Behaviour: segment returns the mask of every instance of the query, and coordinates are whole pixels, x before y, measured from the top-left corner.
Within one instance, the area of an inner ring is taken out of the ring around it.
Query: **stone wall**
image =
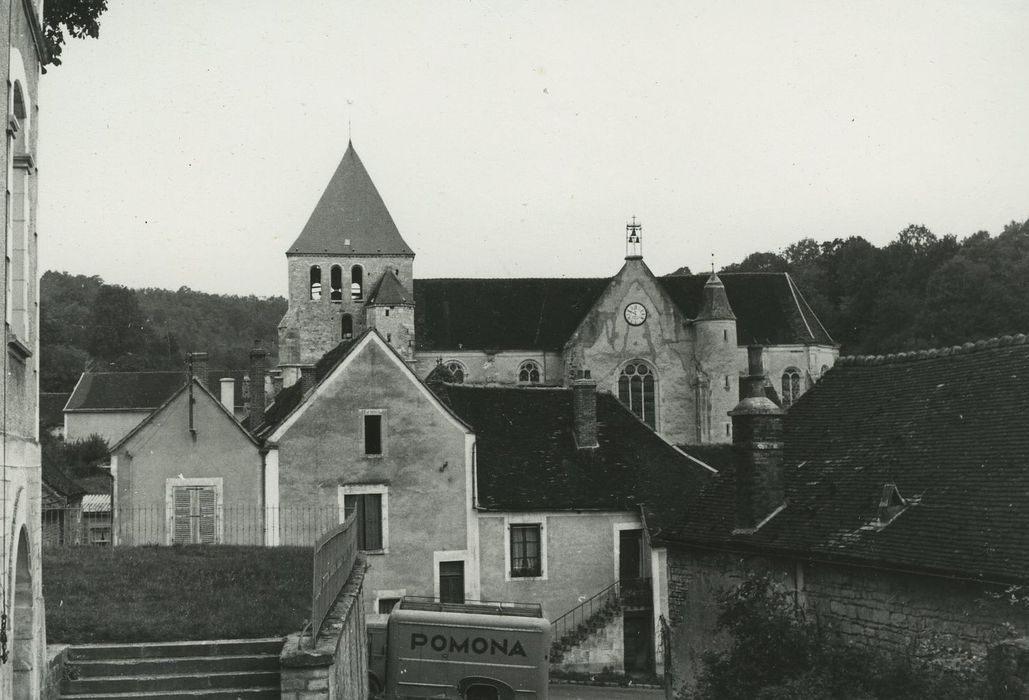
[[[591,634],[577,646],[565,652],[560,661],[551,664],[551,670],[578,673],[600,673],[606,670],[615,673],[624,673],[624,617],[620,609],[604,626]]]
[[[990,596],[997,591],[981,585],[940,578],[835,565],[674,548],[668,554],[668,617],[672,631],[672,676],[677,687],[692,682],[699,669],[703,652],[727,644],[727,638],[716,631],[718,595],[753,574],[768,576],[820,623],[827,625],[846,642],[885,651],[906,652],[922,642],[981,651],[1009,633],[1010,628],[1023,634],[1029,631],[1029,618],[1024,609],[1013,607]]]
[[[313,649],[308,638],[299,633],[288,636],[280,656],[281,700],[365,700],[368,696],[368,663],[364,605],[364,578],[368,563],[364,555],[359,555],[350,576],[325,621]]]

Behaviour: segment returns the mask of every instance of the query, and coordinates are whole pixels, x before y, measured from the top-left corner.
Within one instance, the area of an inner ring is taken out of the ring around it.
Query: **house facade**
[[[0,661],[0,697],[28,700],[39,697],[45,666],[45,631],[40,559],[41,537],[41,470],[38,428],[38,375],[39,365],[37,283],[37,176],[36,161],[39,131],[39,84],[41,69],[48,59],[41,23],[42,2],[5,0],[0,6],[6,29],[0,35],[0,69],[6,77],[2,84],[6,114],[3,146],[4,166],[0,171],[3,192],[4,251],[3,286],[5,303],[2,308],[6,341],[3,356],[3,457],[0,499],[0,601],[6,622]]]
[[[1021,334],[955,347],[885,356],[844,358],[785,415],[755,387],[733,412],[736,440],[730,461],[700,489],[689,494],[673,519],[651,533],[656,550],[664,559],[662,613],[672,626],[671,671],[677,686],[693,683],[704,652],[723,642],[716,632],[717,596],[751,575],[768,576],[804,610],[848,643],[901,652],[928,646],[980,653],[1007,634],[1024,635],[1029,629],[1029,615],[1020,594],[1029,582],[1029,492],[1025,467],[1029,453],[1023,421],[1029,410],[1029,343]],[[759,362],[745,381],[760,384],[764,375]]]
[[[259,545],[265,543],[265,509],[263,503],[262,457],[257,442],[234,415],[230,394],[225,397],[228,405],[209,391],[199,378],[180,375],[181,386],[164,403],[111,448],[111,472],[114,479],[113,511],[114,545],[180,544],[218,544]]]
[[[459,383],[522,386],[567,386],[580,368],[590,368],[600,390],[612,394],[647,424],[676,444],[725,444],[731,442],[731,423],[724,414],[738,401],[739,377],[746,368],[746,346],[758,342],[767,348],[769,366],[776,372],[776,390],[786,405],[795,400],[833,364],[839,350],[788,275],[766,273],[655,277],[643,260],[642,229],[635,221],[627,227],[625,261],[619,273],[609,279],[413,279],[414,252],[401,234],[351,143],[304,229],[288,250],[289,306],[279,328],[279,366],[284,387],[292,385],[336,344],[374,326],[423,379],[441,362]],[[721,288],[722,305],[711,307],[708,284]]]

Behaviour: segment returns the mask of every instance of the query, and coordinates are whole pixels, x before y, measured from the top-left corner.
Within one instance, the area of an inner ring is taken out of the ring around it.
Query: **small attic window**
[[[895,484],[888,483],[883,485],[882,494],[878,505],[877,520],[877,526],[882,527],[888,524],[907,508],[908,502],[900,494]]]

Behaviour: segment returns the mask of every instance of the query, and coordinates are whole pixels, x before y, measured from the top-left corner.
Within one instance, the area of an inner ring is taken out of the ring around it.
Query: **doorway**
[[[459,560],[439,562],[439,594],[441,603],[453,603],[464,604],[465,598],[464,561]]]

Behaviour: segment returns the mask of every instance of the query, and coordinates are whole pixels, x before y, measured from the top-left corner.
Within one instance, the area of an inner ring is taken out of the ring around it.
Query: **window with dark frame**
[[[344,511],[347,518],[356,512],[357,539],[358,549],[365,551],[378,551],[384,549],[383,540],[382,511],[382,494],[352,494],[344,496]]]
[[[364,452],[366,456],[379,456],[383,454],[382,427],[382,414],[364,414]]]
[[[441,603],[465,603],[464,586],[464,561],[447,561],[439,563],[439,586]]]
[[[541,524],[519,524],[510,526],[510,545],[511,577],[542,577]]]

